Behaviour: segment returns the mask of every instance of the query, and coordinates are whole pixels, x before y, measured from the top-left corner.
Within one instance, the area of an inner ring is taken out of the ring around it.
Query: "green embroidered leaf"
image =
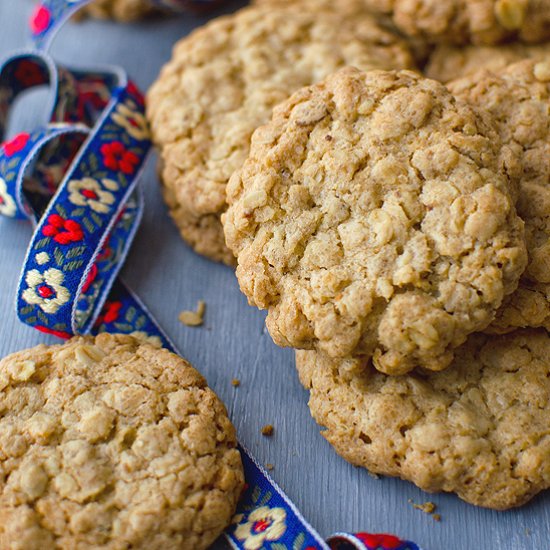
[[[118,330],[123,333],[130,333],[134,331],[133,326],[129,324],[123,323],[114,323],[114,327]]]
[[[103,221],[101,217],[99,215],[92,211],[90,214],[90,216],[94,222],[98,227],[101,227],[103,225]]]
[[[272,543],[271,545],[271,549],[274,550],[289,550],[287,546],[285,544],[277,543]]]
[[[110,123],[111,124],[107,124],[104,126],[104,130],[109,131],[115,133],[113,134],[115,139],[118,137],[118,133],[119,129],[117,125]]]
[[[61,267],[62,266],[64,262],[64,258],[63,254],[60,249],[56,247],[54,251],[54,255],[57,265]]]
[[[9,182],[17,177],[15,172],[9,172],[5,178],[7,182]]]
[[[65,209],[62,205],[58,204],[56,204],[55,207],[59,215],[65,218],[68,218],[67,213]]]
[[[71,259],[79,256],[83,254],[86,249],[86,246],[77,246],[68,251],[66,255],[66,259]]]
[[[145,316],[142,316],[138,318],[138,319],[135,323],[136,330],[141,330],[139,329],[143,328],[146,323],[146,319]]]
[[[37,249],[42,248],[49,244],[50,240],[50,237],[46,237],[42,239],[41,239],[35,243],[34,249],[36,250]]]
[[[93,153],[89,153],[88,157],[89,161],[90,167],[94,172],[98,169],[98,165],[99,165],[97,156]]]
[[[253,491],[252,495],[251,496],[252,502],[256,503],[257,502],[261,495],[261,490],[259,486],[256,486]]]
[[[122,187],[126,187],[128,183],[128,181],[125,175],[121,174],[119,176],[119,180],[120,184]]]
[[[19,159],[15,158],[8,162],[7,166],[8,170],[13,170],[19,163]]]
[[[84,208],[80,207],[76,208],[71,212],[71,217],[79,217],[83,215],[85,210]]]
[[[53,326],[53,328],[54,330],[59,331],[65,331],[66,329],[67,328],[65,323],[58,323]]]
[[[91,221],[86,217],[85,216],[82,220],[82,222],[85,227],[89,233],[93,233],[95,230],[95,228]]]
[[[137,313],[137,311],[134,307],[130,307],[127,312],[125,316],[126,321],[127,321],[130,323],[132,323]]]
[[[46,326],[48,325],[49,321],[47,317],[39,310],[37,310],[37,316],[40,321]]]
[[[259,506],[263,506],[267,504],[271,499],[272,497],[272,493],[268,491],[262,498],[261,500],[258,504]]]
[[[301,550],[303,546],[305,539],[305,535],[304,533],[300,533],[296,538],[293,544],[292,550]]]
[[[37,319],[34,315],[33,317],[29,317],[26,321],[28,324],[35,325],[37,323]]]
[[[78,260],[70,262],[69,262],[64,266],[64,270],[67,271],[73,271],[79,268],[83,265],[84,261],[82,260]]]
[[[29,306],[26,306],[20,310],[21,315],[27,315],[32,312],[34,308],[33,307],[32,305],[27,305]]]

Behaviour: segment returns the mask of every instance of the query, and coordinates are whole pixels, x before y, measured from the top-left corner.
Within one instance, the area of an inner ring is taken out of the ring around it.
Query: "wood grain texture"
[[[464,503],[453,495],[428,495],[406,482],[394,479],[376,479],[340,459],[320,435],[307,409],[307,393],[300,387],[294,368],[292,351],[277,348],[263,329],[263,314],[248,306],[230,269],[210,262],[192,253],[180,239],[161,199],[156,178],[155,161],[151,159],[144,180],[147,207],[143,223],[124,270],[124,277],[148,305],[182,352],[205,376],[226,404],[242,441],[263,464],[274,463],[273,476],[312,524],[324,535],[339,530],[368,530],[372,532],[391,532],[416,541],[426,550],[493,549],[542,550],[550,547],[550,493],[538,497],[522,509],[501,513],[479,509]],[[156,76],[162,63],[169,58],[172,43],[205,20],[197,17],[182,17],[129,26],[121,26],[106,22],[88,22],[68,25],[55,42],[53,52],[58,60],[80,66],[110,63],[124,66],[141,88],[146,88]],[[18,323],[13,304],[19,271],[31,233],[30,224],[0,218],[0,355],[40,343],[56,341]],[[30,0],[0,0],[0,57],[25,45],[25,23],[32,7]],[[198,328],[183,327],[178,321],[179,311],[194,308],[199,299],[204,299],[207,305],[205,326]],[[29,108],[18,109],[19,116],[13,124],[13,132],[23,124],[31,128],[34,120],[43,121],[43,115],[31,107],[40,99],[35,97]],[[407,500],[435,502],[443,518],[440,523],[410,506]],[[268,439],[260,434],[261,427],[268,423],[275,425],[275,435]],[[239,378],[242,384],[236,389],[231,384],[232,378]]]

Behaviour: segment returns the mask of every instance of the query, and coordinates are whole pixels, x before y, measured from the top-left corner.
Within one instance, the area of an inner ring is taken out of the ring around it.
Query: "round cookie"
[[[76,337],[63,345],[38,347],[10,355],[0,362],[0,548],[38,550],[46,548],[81,549],[87,548],[182,549],[206,549],[230,522],[243,486],[243,471],[234,431],[223,405],[196,370],[178,356],[130,336],[102,334],[96,337]]]
[[[363,0],[366,8],[374,13],[387,18],[395,27],[406,35],[417,38],[421,38],[431,43],[474,44],[494,44],[513,38],[530,43],[544,42],[550,38],[550,0]]]
[[[529,45],[517,43],[498,46],[466,46],[461,48],[445,45],[438,46],[432,53],[423,72],[427,77],[446,82],[466,76],[484,69],[492,71],[498,71],[509,65],[527,58],[541,60],[550,55],[550,44],[534,45]]]
[[[273,107],[301,87],[316,82],[341,67],[351,65],[366,69],[372,67],[399,68],[412,66],[413,62],[409,51],[400,39],[380,27],[370,15],[339,13],[339,6],[348,0],[333,1],[333,8],[314,11],[295,6],[273,8],[254,6],[215,20],[195,31],[175,46],[172,59],[162,70],[157,81],[148,93],[147,110],[154,141],[160,150],[165,199],[184,239],[200,253],[231,265],[235,264],[234,257],[225,245],[220,216],[226,209],[225,187],[233,171],[241,166],[248,153],[251,133],[259,126],[269,120]]]
[[[503,150],[503,163],[508,173],[519,182],[519,198],[516,206],[519,216],[524,220],[528,258],[528,265],[521,279],[518,290],[506,299],[490,329],[497,332],[506,332],[518,327],[543,326],[550,329],[550,105],[550,61],[525,60],[495,72],[482,71],[448,84],[449,88],[457,97],[487,111],[496,123],[501,140],[505,146]]]
[[[83,14],[102,19],[111,18],[124,22],[134,21],[158,11],[149,0],[95,0],[83,9]]]
[[[496,509],[505,509],[523,504],[550,484],[550,338],[545,331],[528,330],[504,337],[474,334],[457,352],[451,369],[438,373],[411,374],[400,377],[388,377],[358,360],[332,360],[314,351],[297,351],[296,361],[301,381],[310,392],[309,406],[313,417],[324,429],[321,433],[343,458],[374,473],[400,477],[427,491],[448,491],[473,504]]]
[[[268,311],[266,324],[276,344],[305,349],[318,349],[333,357],[374,356],[374,365],[383,372],[399,375],[417,366],[440,371],[452,361],[453,349],[464,342],[468,334],[487,327],[504,297],[515,289],[526,262],[523,226],[515,211],[507,177],[498,167],[499,138],[479,113],[466,104],[455,100],[443,85],[408,71],[394,72],[344,69],[317,85],[300,90],[275,109],[272,122],[254,132],[250,154],[242,169],[234,174],[227,188],[229,208],[223,219],[228,244],[238,258],[237,278],[250,303]]]

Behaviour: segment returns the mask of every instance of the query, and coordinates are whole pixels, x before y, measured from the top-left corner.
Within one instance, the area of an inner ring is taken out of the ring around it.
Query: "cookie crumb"
[[[200,326],[203,324],[204,319],[203,319],[206,307],[204,300],[199,300],[197,306],[197,311],[182,311],[179,316],[179,321],[183,324],[187,326],[193,327]]]
[[[231,385],[234,387],[239,387],[240,385],[240,380],[236,378],[234,378],[233,380],[232,378]]]
[[[269,424],[267,425],[265,425],[261,430],[262,435],[267,436],[265,437],[270,437],[272,436],[274,432],[274,428],[273,425]]]
[[[274,469],[274,465],[270,463],[267,463],[266,465],[266,469],[270,471],[272,471]]]
[[[437,507],[436,504],[430,501],[424,502],[423,504],[419,504],[415,503],[412,499],[408,499],[408,503],[412,505],[413,508],[421,511],[426,514],[431,515],[433,520],[439,522],[441,521],[441,515],[438,513],[434,513]]]

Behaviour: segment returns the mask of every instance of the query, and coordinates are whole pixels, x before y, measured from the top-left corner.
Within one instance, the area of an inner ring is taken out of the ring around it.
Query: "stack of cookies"
[[[164,195],[183,237],[197,252],[236,267],[239,285],[251,304],[268,311],[266,324],[276,344],[294,347],[301,382],[310,390],[310,408],[324,435],[342,457],[375,473],[400,476],[429,491],[453,491],[470,503],[500,509],[520,505],[550,484],[550,212],[550,62],[550,46],[550,4],[545,0],[451,0],[431,2],[360,0],[257,0],[256,5],[210,23],[180,42],[148,95],[148,115],[160,153]]]

